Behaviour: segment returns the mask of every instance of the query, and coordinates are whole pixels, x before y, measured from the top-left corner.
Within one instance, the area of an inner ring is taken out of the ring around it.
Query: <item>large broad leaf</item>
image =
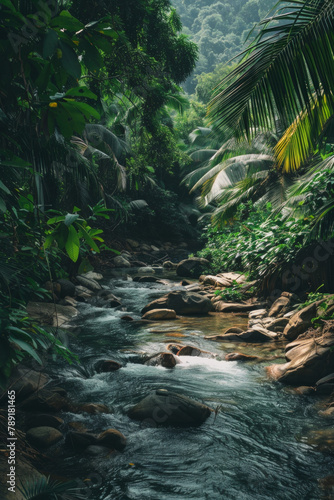
[[[6,187],[4,183],[0,180],[0,189],[6,193],[6,194],[10,194],[10,190]]]
[[[66,251],[70,258],[73,262],[76,262],[79,256],[80,242],[77,231],[76,230],[72,224],[68,228],[68,237],[65,246]]]
[[[84,26],[81,22],[69,13],[69,12],[65,10],[60,13],[60,15],[56,17],[51,21],[50,25],[54,27],[59,27],[62,29],[66,29],[72,32],[75,32],[81,30]]]
[[[13,342],[19,346],[22,350],[28,353],[32,357],[40,364],[42,365],[43,363],[41,359],[33,347],[29,344],[28,343],[16,338],[17,337],[9,336],[9,341]]]
[[[77,225],[80,229],[81,235],[89,246],[90,246],[91,249],[98,253],[99,253],[99,249],[97,245],[94,241],[90,235],[86,230],[81,224],[77,223]]]
[[[43,45],[43,49],[42,54],[44,59],[49,59],[47,58],[52,57],[56,50],[58,45],[58,35],[54,30],[50,29],[49,29],[45,37]]]
[[[81,67],[77,56],[74,50],[68,45],[62,41],[60,41],[59,46],[62,52],[61,62],[63,67],[67,73],[74,77],[75,79],[79,79],[81,75]]]
[[[64,96],[69,97],[83,97],[92,99],[96,100],[97,99],[97,95],[90,91],[87,87],[83,86],[80,86],[69,89]]]
[[[79,214],[72,214],[68,213],[65,217],[65,218],[64,222],[66,226],[70,226],[71,225],[79,218]]]

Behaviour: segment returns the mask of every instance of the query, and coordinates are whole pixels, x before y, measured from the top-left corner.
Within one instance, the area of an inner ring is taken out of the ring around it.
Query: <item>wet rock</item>
[[[209,261],[205,259],[197,257],[193,257],[181,261],[177,266],[176,271],[177,275],[181,277],[193,277],[198,278],[202,273],[205,268],[209,265]]]
[[[111,360],[99,360],[95,365],[95,369],[98,373],[113,372],[118,370],[123,367],[122,366],[121,364],[115,361]]]
[[[73,297],[74,297],[75,293],[75,285],[70,281],[66,279],[58,279],[57,282],[60,286],[61,287],[60,294],[60,298],[65,298],[66,296]]]
[[[119,431],[114,429],[108,429],[100,434],[98,437],[98,444],[105,447],[118,450],[118,451],[122,451],[126,446],[126,439],[124,435]]]
[[[39,412],[57,412],[62,410],[66,411],[70,411],[72,407],[70,401],[66,398],[57,393],[44,389],[30,396],[22,402],[21,409],[26,411]]]
[[[123,316],[122,315],[121,320],[129,322],[134,321],[134,318],[129,315],[124,315],[126,316]]]
[[[170,269],[176,269],[178,265],[177,263],[174,263],[170,261],[166,261],[164,262],[163,263],[163,268]]]
[[[180,350],[183,346],[182,344],[169,344],[166,346],[167,350],[171,351],[172,353],[176,355]]]
[[[97,307],[110,308],[120,307],[121,303],[120,299],[113,294],[110,290],[105,290],[105,289],[97,292],[94,296],[91,301],[91,303]]]
[[[96,280],[87,278],[86,277],[82,275],[78,275],[77,277],[76,275],[76,280],[77,280],[79,284],[93,292],[97,292],[102,289],[102,287]]]
[[[189,345],[186,345],[181,347],[177,353],[178,356],[192,356],[201,357],[212,358],[216,356],[214,354]]]
[[[58,394],[62,396],[63,397],[67,397],[67,392],[64,388],[56,386],[57,387],[53,387],[49,388],[50,391]]]
[[[113,263],[116,268],[127,268],[131,267],[131,264],[128,259],[127,259],[121,255],[119,255],[113,258]]]
[[[309,305],[293,314],[289,320],[289,322],[284,329],[283,334],[288,340],[295,340],[300,334],[305,332],[308,328],[312,326],[311,319],[317,316],[317,307],[321,302],[319,301]]]
[[[98,445],[98,440],[96,435],[85,432],[69,431],[66,436],[65,444],[76,452],[80,452],[84,450],[91,445]]]
[[[234,273],[230,272],[232,273],[221,273],[215,276],[213,275],[208,275],[203,278],[203,284],[205,285],[209,285],[217,287],[229,287],[233,286],[236,282],[240,284],[240,283],[244,283],[246,281],[245,276],[238,273]]]
[[[257,356],[254,356],[241,353],[237,352],[233,352],[225,355],[225,360],[228,361],[237,361],[248,362],[261,359]]]
[[[136,276],[138,277],[134,277],[133,280],[135,282],[140,282],[155,283],[160,281],[161,280],[157,277],[153,276]]]
[[[129,239],[126,239],[127,244],[131,245],[129,246],[136,250],[137,249],[141,246],[140,245],[136,240],[131,239],[127,238]]]
[[[76,411],[81,412],[86,412],[86,413],[94,415],[102,413],[110,413],[109,409],[106,405],[100,404],[90,403],[86,403],[76,407]]]
[[[49,447],[61,440],[63,438],[63,434],[55,428],[46,426],[36,427],[32,428],[27,431],[26,436],[27,440],[34,446],[38,448],[44,449]]]
[[[175,365],[181,362],[170,352],[165,352],[155,355],[146,361],[145,364],[149,366],[161,366],[165,368],[171,369],[175,367]]]
[[[71,306],[75,308],[78,304],[78,302],[75,298],[67,296],[65,298],[60,301],[59,302],[60,305],[67,306]]]
[[[87,430],[87,429],[83,423],[84,422],[76,421],[71,421],[73,422],[69,422],[68,425],[69,429],[72,430],[83,433],[88,431]]]
[[[143,314],[143,319],[148,320],[169,320],[176,319],[176,314],[174,310],[170,309],[153,309]]]
[[[213,304],[214,310],[218,312],[231,312],[240,313],[252,311],[253,309],[258,308],[260,309],[263,308],[263,303],[256,304],[252,303],[253,304],[247,303],[237,303],[225,302],[221,300],[219,300]]]
[[[213,336],[208,336],[204,337],[205,339],[214,340],[234,342],[242,342],[259,343],[271,341],[275,340],[277,338],[277,334],[265,329],[260,327],[249,329],[241,333],[227,333],[219,335]]]
[[[82,276],[88,279],[92,280],[99,281],[103,279],[103,275],[99,273],[93,271],[89,271],[89,272],[82,274]]]
[[[288,361],[286,364],[272,365],[266,368],[268,375],[272,378],[285,384],[296,385],[314,385],[320,378],[328,375],[332,372],[334,360],[334,337],[329,337],[324,336],[316,338],[309,338],[296,341],[286,346],[286,357]]]
[[[254,310],[250,311],[248,316],[250,320],[251,319],[261,319],[267,316],[267,310],[265,309],[257,309],[259,310]]]
[[[143,421],[148,426],[154,427],[159,425],[186,426],[197,426],[203,423],[210,415],[212,410],[207,406],[197,402],[185,396],[162,389],[158,389],[151,393],[129,411],[129,417],[133,419]]]
[[[292,306],[299,302],[299,298],[295,294],[287,292],[283,292],[279,298],[273,303],[269,311],[268,316],[269,317],[275,317],[280,315],[282,316],[290,310]]]
[[[283,331],[285,327],[289,322],[288,318],[281,317],[283,318],[275,318],[277,319],[271,318],[266,318],[262,319],[262,323],[264,327],[271,331],[276,332],[283,332]]]
[[[242,333],[246,330],[244,330],[238,327],[231,327],[227,329],[221,334],[228,334],[233,333],[237,334]]]
[[[153,309],[173,309],[177,314],[186,315],[206,314],[212,310],[212,304],[210,300],[194,292],[187,292],[182,290],[180,291],[174,291],[152,302],[143,308],[142,313],[143,314]]]
[[[26,426],[25,424],[26,429],[28,429],[36,427],[51,427],[57,429],[59,429],[64,423],[64,421],[59,417],[53,416],[55,415],[45,414],[33,414],[35,415],[30,415],[26,420]]]
[[[332,373],[322,378],[316,382],[316,388],[317,394],[328,395],[334,393],[334,373]]]
[[[325,410],[322,410],[318,412],[319,416],[323,417],[324,418],[333,419],[334,417],[334,407],[330,407]]]
[[[328,428],[319,430],[311,431],[307,437],[307,443],[312,446],[315,446],[317,450],[326,453],[334,453],[334,428]]]
[[[78,312],[74,307],[69,306],[55,305],[54,303],[32,302],[27,303],[27,312],[30,318],[35,320],[44,325],[59,326],[64,324],[72,319],[77,316]]]
[[[300,386],[294,389],[297,394],[304,395],[314,395],[315,391],[314,387],[310,386]]]
[[[82,286],[83,285],[77,285],[76,288],[75,296],[77,300],[82,302],[86,302],[90,300],[93,294],[93,292],[87,288]]]
[[[38,390],[42,389],[49,381],[49,377],[43,373],[39,372],[23,366],[19,366],[14,368],[9,379],[7,387],[11,390],[15,390],[16,395],[16,399],[19,401],[26,398],[31,395]]]

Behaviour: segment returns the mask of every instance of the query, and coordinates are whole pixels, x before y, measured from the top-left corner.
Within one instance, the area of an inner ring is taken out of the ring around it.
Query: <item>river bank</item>
[[[133,267],[106,271],[103,280],[96,280],[104,290],[108,290],[121,302],[115,307],[103,307],[95,302],[98,291],[91,290],[93,298],[75,305],[80,314],[73,321],[69,345],[80,356],[81,364],[73,367],[50,361],[44,369],[54,383],[46,386],[59,388],[57,394],[73,405],[53,414],[63,421],[59,428],[62,435],[67,437],[73,430],[69,424],[76,422],[76,432],[99,439],[107,429],[116,429],[127,439],[124,451],[101,450],[101,443],[93,442],[79,450],[64,450],[64,436],[44,453],[57,461],[46,466],[46,473],[56,472],[63,477],[76,478],[80,486],[87,488],[84,475],[94,472],[89,489],[93,499],[117,498],[198,498],[240,498],[240,493],[249,498],[319,498],[318,480],[330,474],[332,463],[329,434],[330,421],[318,414],[330,401],[327,396],[315,394],[298,395],[296,389],[282,389],[281,384],[271,382],[266,375],[264,367],[284,360],[284,340],[267,334],[269,324],[263,318],[270,317],[277,331],[271,333],[282,335],[282,320],[263,312],[263,304],[249,298],[248,311],[222,312],[209,311],[205,316],[177,314],[176,320],[142,321],[142,310],[155,300],[169,294],[194,297],[199,291],[203,301],[215,299],[216,282],[209,285],[208,280],[183,279],[167,266],[143,270]],[[214,410],[206,422],[199,428],[182,429],[175,427],[148,426],[129,419],[128,411],[149,393],[161,388],[188,396]],[[161,358],[152,363],[152,359],[164,351],[177,361],[172,369],[161,366]],[[244,332],[254,331],[263,336],[261,342],[238,337],[239,331],[228,331],[237,328]],[[120,365],[118,370],[106,372],[96,368],[108,359]],[[242,363],[231,356],[238,351],[248,363]],[[193,351],[180,352],[188,345]],[[217,335],[233,335],[221,340]],[[315,451],[319,445],[326,454]]]

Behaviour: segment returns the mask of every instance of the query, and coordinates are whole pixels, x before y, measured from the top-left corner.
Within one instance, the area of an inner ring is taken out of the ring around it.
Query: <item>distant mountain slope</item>
[[[180,15],[183,26],[183,32],[191,36],[192,40],[199,45],[200,57],[194,74],[211,72],[218,63],[226,62],[239,53],[244,47],[244,42],[249,32],[256,22],[265,17],[275,4],[277,0],[225,0],[221,1],[201,0],[171,0]],[[187,81],[186,87],[188,91],[194,91],[194,76]]]

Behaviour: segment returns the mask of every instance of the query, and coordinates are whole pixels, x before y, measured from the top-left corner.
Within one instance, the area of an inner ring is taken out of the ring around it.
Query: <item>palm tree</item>
[[[310,157],[317,147],[319,137],[334,113],[334,98],[332,90],[334,86],[334,40],[333,36],[334,20],[334,3],[330,0],[293,0],[286,6],[284,1],[280,0],[277,5],[283,7],[259,24],[259,31],[254,40],[244,52],[242,61],[219,85],[209,107],[210,116],[218,129],[226,132],[232,129],[237,137],[253,137],[259,130],[283,127],[287,130],[276,150],[279,165],[286,172],[298,169],[305,160]]]

